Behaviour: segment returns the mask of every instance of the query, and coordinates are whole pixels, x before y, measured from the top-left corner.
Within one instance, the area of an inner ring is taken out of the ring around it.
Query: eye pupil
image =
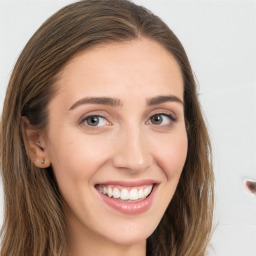
[[[99,121],[99,118],[96,116],[91,116],[93,117],[89,117],[87,121],[88,125],[93,126],[94,126],[98,125]]]
[[[151,122],[154,124],[161,124],[163,120],[163,119],[161,115],[155,115],[151,118]]]

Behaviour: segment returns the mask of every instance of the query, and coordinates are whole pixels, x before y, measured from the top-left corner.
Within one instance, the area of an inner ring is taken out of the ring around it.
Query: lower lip
[[[122,213],[130,215],[140,214],[145,212],[149,209],[152,204],[154,196],[156,189],[156,185],[154,185],[152,190],[149,196],[143,200],[142,200],[138,202],[127,202],[118,200],[111,197],[111,198],[103,194],[99,191],[96,189],[100,195],[102,199],[107,205],[116,210]]]

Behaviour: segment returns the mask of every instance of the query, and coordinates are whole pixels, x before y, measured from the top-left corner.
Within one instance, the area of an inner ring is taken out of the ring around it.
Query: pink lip
[[[117,199],[111,198],[103,194],[95,188],[98,193],[103,201],[109,206],[114,209],[122,213],[130,215],[140,214],[147,211],[150,207],[152,204],[155,193],[157,188],[157,184],[150,182],[152,183],[146,184],[147,185],[154,184],[153,190],[152,191],[148,197],[141,201],[137,202],[125,202]],[[112,183],[103,183],[106,184],[125,186],[129,187],[129,186],[138,186],[145,185],[145,183],[137,182],[132,182],[133,185],[129,182],[122,182],[114,183],[110,182]]]

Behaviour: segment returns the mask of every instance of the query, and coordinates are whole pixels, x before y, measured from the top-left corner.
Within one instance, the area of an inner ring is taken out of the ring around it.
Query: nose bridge
[[[133,125],[130,125],[123,129],[120,136],[118,143],[117,149],[114,156],[114,163],[115,167],[128,169],[134,172],[142,171],[148,168],[152,162],[152,158],[147,145],[146,137],[141,127]]]

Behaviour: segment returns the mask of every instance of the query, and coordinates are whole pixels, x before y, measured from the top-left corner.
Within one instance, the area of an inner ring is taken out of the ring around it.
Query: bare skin
[[[114,43],[98,46],[87,50],[74,57],[62,70],[56,85],[59,89],[59,93],[49,102],[49,124],[47,132],[39,135],[40,147],[31,141],[31,146],[35,148],[34,163],[41,166],[41,160],[44,159],[44,166],[52,166],[61,192],[66,203],[65,212],[68,231],[68,247],[70,256],[112,255],[139,256],[146,255],[146,240],[152,233],[159,223],[174,194],[186,159],[187,149],[187,136],[184,118],[183,93],[183,81],[180,69],[174,57],[158,43],[143,38],[138,40],[122,43]],[[128,182],[130,187],[138,188],[146,183],[145,187],[152,183],[152,201],[149,206],[140,212],[127,213],[116,209],[107,204],[102,199],[107,195],[102,195],[97,186],[111,186],[118,181],[124,187],[128,187],[123,183]],[[31,131],[27,128],[27,135],[31,136]]]

